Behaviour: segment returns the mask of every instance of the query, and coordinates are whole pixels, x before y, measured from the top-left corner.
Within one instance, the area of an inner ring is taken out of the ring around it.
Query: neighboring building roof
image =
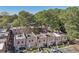
[[[46,33],[42,33],[35,35],[40,38],[52,37],[59,37],[66,36],[64,34],[52,33],[48,33],[50,32]]]
[[[1,38],[0,41],[0,43],[6,42],[7,39],[5,38]]]
[[[12,30],[14,35],[18,34],[27,33],[28,33],[28,31],[26,27],[13,27],[9,29]]]
[[[8,32],[1,32],[0,35],[0,37],[4,37],[8,36]]]
[[[13,30],[13,29],[17,29],[26,28],[24,27],[11,27],[13,28],[9,28]]]
[[[0,31],[1,32],[6,32],[6,29],[1,28]]]
[[[5,32],[4,35],[7,36],[8,36],[8,32]]]
[[[45,34],[48,36],[54,36],[54,34],[53,33],[49,33],[49,32]]]
[[[40,38],[45,38],[46,36],[46,34],[45,33],[41,33],[36,36]]]
[[[2,50],[4,46],[4,43],[0,43],[0,50]]]
[[[15,29],[17,33],[19,29],[20,33],[21,32],[25,31],[24,32],[26,31],[26,27],[13,27],[9,29],[15,31]]]
[[[15,39],[26,39],[25,35],[23,34],[17,34],[16,36],[15,34]]]
[[[8,32],[6,32],[7,29],[0,28],[0,37],[3,37],[8,36]]]
[[[25,34],[26,38],[31,38],[38,37],[32,32],[28,34],[27,33]]]
[[[52,33],[57,37],[60,37],[61,35],[56,33]]]

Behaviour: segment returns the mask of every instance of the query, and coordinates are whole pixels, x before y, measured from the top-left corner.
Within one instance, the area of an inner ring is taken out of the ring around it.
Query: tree
[[[26,26],[30,24],[31,22],[32,24],[33,19],[33,15],[30,13],[25,11],[21,11],[20,13],[19,11],[18,19],[20,26]]]
[[[20,26],[20,25],[17,19],[15,19],[12,24],[15,28],[16,27]]]
[[[66,18],[69,20],[65,23],[65,27],[68,35],[71,39],[79,39],[79,9],[76,7],[70,7],[66,9],[67,14]]]
[[[54,10],[52,9],[47,10],[41,11],[35,14],[36,21],[40,26],[45,25],[51,27],[53,31],[55,30],[59,30],[60,26],[59,25],[60,21],[58,17],[58,14],[59,10],[58,9]]]

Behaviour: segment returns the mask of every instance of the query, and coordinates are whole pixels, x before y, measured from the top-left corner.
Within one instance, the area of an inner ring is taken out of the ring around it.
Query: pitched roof
[[[26,39],[25,35],[23,34],[17,34],[16,36],[15,34],[15,39]]]

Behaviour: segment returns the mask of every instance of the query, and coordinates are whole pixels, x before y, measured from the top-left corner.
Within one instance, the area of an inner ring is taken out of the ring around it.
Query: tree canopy
[[[43,25],[51,28],[52,31],[60,31],[67,34],[69,38],[74,39],[79,39],[79,8],[77,7],[69,7],[65,9],[57,9],[59,8],[45,10],[37,12],[38,13],[33,14],[29,12],[25,11],[21,11],[17,14],[11,15],[7,12],[4,12],[0,13],[0,27],[6,27],[8,23],[12,23],[12,25],[17,27],[18,26],[26,26],[33,25],[34,22],[35,25],[33,26],[42,26]]]

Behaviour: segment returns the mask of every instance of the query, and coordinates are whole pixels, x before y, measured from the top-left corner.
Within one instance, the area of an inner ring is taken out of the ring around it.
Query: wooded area
[[[65,9],[57,9],[59,8],[45,10],[37,12],[38,13],[33,14],[29,12],[25,11],[21,11],[17,14],[11,15],[7,12],[1,12],[0,17],[0,27],[2,27],[6,28],[8,23],[12,23],[12,25],[16,27],[19,26],[27,26],[31,25],[36,26],[40,26],[44,25],[51,28],[53,32],[54,31],[60,31],[67,34],[67,36],[71,39],[79,39],[79,7],[69,7]]]

